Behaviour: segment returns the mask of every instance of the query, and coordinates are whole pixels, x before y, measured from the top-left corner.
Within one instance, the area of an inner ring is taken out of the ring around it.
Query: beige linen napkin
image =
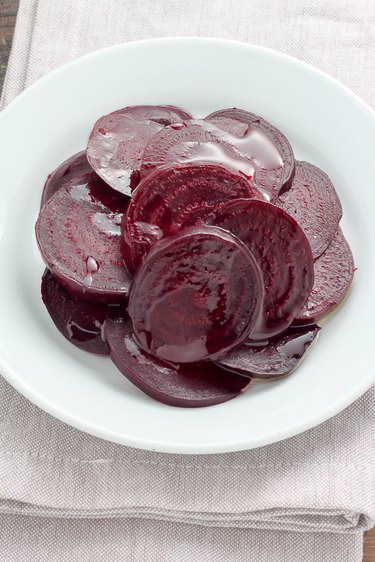
[[[375,389],[333,419],[299,436],[259,449],[232,454],[192,456],[158,454],[123,447],[89,436],[58,421],[31,404],[0,378],[0,561],[83,562],[149,561],[268,562],[357,562],[361,560],[363,531],[375,524]],[[47,0],[21,0],[14,42],[2,98],[3,105],[51,69],[84,53],[123,41],[167,35],[205,35],[243,40],[275,48],[312,63],[344,82],[371,105],[375,106],[375,44],[374,40],[375,6],[373,0],[286,0],[187,0],[180,2],[169,0],[66,0],[62,2]]]

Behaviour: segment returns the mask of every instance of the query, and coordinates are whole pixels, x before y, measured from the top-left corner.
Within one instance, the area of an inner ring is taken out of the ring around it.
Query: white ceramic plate
[[[0,168],[1,172],[0,207],[0,371],[14,387],[47,412],[80,429],[115,442],[152,450],[187,453],[208,453],[232,451],[264,445],[296,434],[325,420],[351,403],[375,382],[375,370],[372,359],[375,311],[374,270],[375,246],[375,117],[371,110],[346,88],[314,68],[287,56],[254,46],[219,40],[177,38],[130,43],[94,53],[53,72],[19,96],[0,116]],[[314,349],[293,375],[279,382],[258,384],[242,396],[224,404],[202,409],[178,409],[153,401],[129,383],[106,358],[92,356],[70,345],[55,328],[41,302],[40,280],[44,267],[35,242],[34,230],[43,182],[48,172],[68,156],[84,147],[92,124],[101,115],[127,104],[177,104],[199,117],[219,108],[237,106],[261,114],[285,132],[294,147],[297,158],[308,159],[328,172],[337,187],[344,209],[343,229],[351,244],[358,269],[352,291],[344,305],[326,324]]]

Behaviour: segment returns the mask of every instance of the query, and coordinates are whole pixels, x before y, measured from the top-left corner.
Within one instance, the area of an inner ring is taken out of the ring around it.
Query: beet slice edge
[[[79,177],[92,171],[92,169],[87,159],[85,150],[73,155],[60,164],[54,171],[49,174],[44,185],[41,201],[41,209],[47,201],[66,183],[77,177]]]
[[[251,339],[267,339],[286,330],[304,305],[313,286],[314,274],[314,265],[312,253],[308,240],[296,221],[281,209],[270,203],[253,199],[238,199],[227,203],[206,219],[206,223],[217,226],[231,232],[241,240],[252,252],[262,272],[265,290],[263,308],[263,312],[251,335]]]
[[[151,138],[166,125],[178,121],[178,122],[191,118],[190,114],[179,108],[167,105],[165,106],[132,106],[123,108],[101,117],[95,123],[90,135],[87,148],[87,157],[93,169],[114,189],[129,196],[140,180],[139,170],[144,149]]]
[[[329,247],[325,251],[314,263],[315,281],[311,292],[304,306],[295,319],[295,324],[307,324],[312,322],[316,322],[336,308],[344,299],[351,286],[354,276],[355,268],[354,259],[349,244],[340,227]]]
[[[214,362],[222,367],[254,379],[271,380],[280,378],[290,374],[300,364],[310,347],[315,341],[318,335],[320,329],[316,324],[302,328],[290,328],[282,334],[271,339],[263,344],[260,342],[246,342],[239,347],[232,350],[225,356]]]
[[[94,300],[111,303],[123,302],[129,290],[131,278],[123,264],[121,252],[121,218],[127,204],[127,198],[111,189],[93,172],[80,178],[76,178],[61,188],[41,210],[35,227],[38,245],[46,265],[60,282],[72,293],[85,300]]]
[[[302,161],[296,163],[295,175],[290,189],[279,197],[275,203],[283,209],[294,218],[304,231],[310,243],[314,258],[319,257],[326,249],[334,238],[342,216],[342,207],[334,186],[326,173],[316,166],[308,162]]]
[[[268,135],[283,157],[284,165],[284,171],[281,192],[286,191],[291,185],[294,174],[295,167],[294,162],[294,153],[291,144],[283,133],[276,127],[261,116],[245,110],[237,108],[227,108],[225,109],[221,109],[210,114],[205,119],[209,121],[212,119],[221,118],[228,118],[233,119],[254,127],[258,128]]]
[[[163,239],[155,244],[135,275],[129,298],[128,312],[133,324],[135,339],[146,352],[168,361],[178,363],[190,363],[216,357],[242,342],[251,332],[258,318],[263,298],[262,276],[253,256],[245,246],[230,233],[213,227],[189,227],[177,234]]]
[[[247,180],[240,174],[229,170],[222,166],[204,163],[198,163],[155,170],[142,181],[134,192],[122,224],[124,243],[124,258],[130,271],[134,271],[139,264],[143,256],[158,239],[174,234],[186,227],[202,224],[207,216],[218,207],[229,200],[241,197],[255,198],[260,196],[259,191]]]
[[[83,350],[92,353],[102,355],[109,355],[109,350],[108,346],[103,337],[103,328],[107,313],[108,307],[104,304],[85,301],[80,300],[74,297],[64,288],[47,268],[42,276],[41,292],[43,302],[53,322],[62,335],[71,343]]]
[[[110,310],[105,325],[105,332],[109,347],[112,361],[126,378],[149,396],[161,402],[172,406],[183,407],[199,407],[210,406],[230,400],[245,391],[250,385],[251,381],[237,374],[228,372],[209,362],[190,365],[171,365],[161,361],[144,352],[138,345],[133,336],[131,320],[122,313]]]
[[[253,156],[249,146],[253,144],[253,133],[248,125],[232,119],[220,118],[216,123],[205,120],[191,120],[166,127],[153,136],[145,148],[140,173],[142,179],[157,168],[174,166],[180,164],[189,164],[199,162],[205,162],[213,164],[219,164],[241,174],[255,185],[263,196],[269,199],[270,195],[268,188],[260,180],[257,184],[257,178],[262,176],[262,169]],[[264,141],[270,144],[267,160],[272,160],[273,175],[280,175],[279,187],[283,170],[281,156],[274,145],[269,141],[268,137],[264,137]],[[276,194],[280,191],[276,189]]]

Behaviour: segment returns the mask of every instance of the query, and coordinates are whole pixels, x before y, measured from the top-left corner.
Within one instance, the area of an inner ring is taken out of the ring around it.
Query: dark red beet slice
[[[124,261],[128,270],[132,274],[134,274],[143,256],[147,253],[154,243],[161,239],[164,235],[163,231],[158,226],[143,222],[134,222],[128,225],[127,213],[124,213],[122,221],[122,253]]]
[[[342,214],[341,203],[333,185],[328,176],[322,170],[310,163],[304,162],[296,162],[296,169],[291,188],[277,199],[275,203],[282,208],[295,219],[304,231],[310,243],[314,258],[319,257],[329,245],[335,236]]]
[[[262,342],[254,343],[245,343],[241,346],[232,350],[225,356],[221,358],[216,362],[218,365],[248,377],[263,379],[273,379],[282,377],[291,373],[299,364],[317,336],[320,329],[317,325],[313,325],[305,328],[295,329],[289,328],[287,332],[273,338],[263,344]]]
[[[87,159],[85,150],[72,156],[59,165],[53,172],[49,174],[45,183],[41,201],[41,207],[66,183],[76,177],[79,177],[93,170],[92,169]]]
[[[315,322],[333,310],[344,298],[351,285],[354,275],[355,267],[352,253],[350,247],[341,230],[339,228],[336,234],[330,245],[322,255],[316,260],[314,265],[315,279],[313,288],[302,310],[295,319],[295,323],[304,324]]]
[[[219,210],[208,217],[206,222],[220,227],[231,232],[246,244],[253,254],[262,271],[265,290],[263,312],[251,336],[252,339],[267,339],[286,330],[305,303],[313,285],[314,275],[314,265],[313,258],[308,240],[296,221],[281,209],[270,203],[253,199],[239,199],[225,204]]]
[[[240,343],[249,335],[259,315],[263,294],[262,277],[254,258],[247,248],[230,233],[213,227],[190,227],[175,235],[162,239],[154,245],[135,275],[129,299],[128,311],[133,323],[135,338],[144,350],[162,359],[176,363],[190,363],[218,356]]]
[[[134,193],[123,221],[123,234],[125,241],[124,250],[124,258],[130,270],[134,270],[155,241],[162,237],[176,233],[185,227],[202,224],[207,215],[224,202],[241,197],[259,197],[259,191],[247,180],[241,175],[218,165],[197,163],[190,165],[182,165],[155,171],[144,179]],[[129,249],[131,254],[129,263]]]
[[[206,120],[222,130],[229,143],[234,145],[238,152],[255,164],[253,180],[255,184],[266,196],[267,200],[274,200],[279,194],[283,186],[284,172],[284,162],[282,156],[275,145],[271,140],[269,136],[260,129],[237,120],[221,117],[213,117]]]
[[[215,405],[230,400],[246,390],[251,383],[249,379],[227,371],[209,362],[197,363],[193,365],[172,365],[165,363],[146,353],[140,348],[133,337],[131,321],[117,313],[109,315],[105,324],[105,333],[110,349],[111,358],[119,370],[135,385],[151,397],[159,401],[173,406],[188,407],[198,407]]]
[[[293,150],[288,140],[282,132],[270,123],[260,116],[242,109],[232,108],[227,108],[212,113],[205,119],[209,121],[218,118],[229,118],[244,123],[261,131],[266,135],[267,135],[277,148],[283,160],[283,174],[281,192],[290,188],[294,173],[294,169],[295,167]]]
[[[191,114],[178,107],[170,105],[139,105],[137,106],[131,106],[124,108],[118,111],[126,112],[126,115],[137,121],[151,121],[159,124],[163,126],[167,126],[172,124],[181,122],[192,119]]]
[[[131,279],[123,263],[121,252],[121,224],[122,212],[126,210],[127,201],[126,197],[110,189],[94,172],[80,178],[76,178],[61,188],[43,208],[40,213],[36,225],[36,236],[41,253],[47,266],[56,277],[69,291],[86,300],[96,300],[104,302],[118,302],[124,300],[127,294]]]
[[[122,193],[129,195],[139,182],[139,170],[145,146],[155,133],[167,125],[189,119],[191,116],[180,108],[166,105],[167,106],[134,106],[123,108],[102,117],[96,122],[90,135],[87,150],[87,157],[94,170],[112,187]]]
[[[201,120],[192,120],[179,124],[166,127],[154,136],[145,148],[141,169],[142,178],[155,169],[164,166],[172,166],[182,163],[194,163],[201,161],[224,165],[249,179],[253,178],[254,184],[269,198],[269,191],[279,191],[283,167],[281,155],[276,148],[265,135],[259,140],[262,134],[250,129],[248,125],[234,120],[222,118],[216,124]],[[263,180],[264,170],[254,159],[254,150],[264,165],[269,171],[269,176],[279,177],[277,190],[273,185],[265,185]]]
[[[84,301],[78,299],[72,296],[57,280],[47,269],[43,275],[41,289],[42,299],[53,322],[65,338],[76,346],[86,351],[97,354],[103,355],[107,355],[109,351],[107,344],[103,338],[103,327],[107,312],[108,307],[103,304]]]

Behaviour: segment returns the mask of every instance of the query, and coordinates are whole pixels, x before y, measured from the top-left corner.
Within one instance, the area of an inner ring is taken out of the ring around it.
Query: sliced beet
[[[145,177],[149,173],[162,166],[173,166],[183,163],[209,162],[222,165],[241,174],[248,179],[252,179],[253,183],[259,188],[262,194],[269,198],[269,191],[279,191],[280,178],[283,170],[283,164],[281,156],[276,148],[264,134],[262,138],[263,145],[267,144],[268,152],[264,150],[262,162],[269,170],[269,174],[275,177],[279,187],[277,189],[271,185],[265,185],[263,179],[263,168],[255,162],[253,148],[260,157],[260,141],[253,142],[262,134],[250,129],[248,125],[234,120],[221,118],[216,124],[203,120],[192,120],[179,124],[166,127],[155,135],[145,147],[141,169],[141,178]]]
[[[295,163],[293,150],[288,140],[281,131],[266,120],[260,116],[242,109],[234,108],[227,108],[212,113],[205,119],[209,121],[215,120],[218,118],[229,118],[246,124],[261,131],[271,140],[278,150],[281,155],[283,162],[283,174],[281,192],[287,190],[291,185],[294,174]]]
[[[158,226],[139,221],[133,222],[129,226],[128,214],[124,213],[121,226],[122,230],[122,255],[127,268],[130,273],[134,274],[142,258],[157,241],[164,237],[164,233]]]
[[[319,257],[329,245],[335,236],[342,214],[342,208],[339,198],[331,181],[325,172],[311,163],[302,161],[296,163],[296,169],[291,188],[277,199],[275,203],[282,208],[295,219],[304,231],[310,243],[314,258]]]
[[[53,172],[49,174],[45,183],[41,201],[41,207],[66,183],[77,177],[81,176],[92,171],[92,169],[87,159],[85,150],[72,156],[59,165]]]
[[[299,364],[317,336],[320,329],[317,325],[313,325],[304,328],[296,329],[289,328],[286,332],[281,335],[275,337],[264,343],[260,342],[246,342],[239,347],[232,350],[226,355],[216,362],[218,365],[248,377],[262,379],[273,379],[282,377],[291,373]]]
[[[300,324],[308,324],[317,321],[330,312],[343,300],[351,285],[353,280],[355,268],[353,257],[350,247],[340,228],[339,228],[335,236],[330,245],[326,250],[315,262],[314,266],[315,278],[314,285],[306,303],[295,319],[295,323]]]
[[[251,336],[254,339],[267,339],[286,330],[305,303],[313,285],[314,277],[314,262],[309,243],[304,233],[294,219],[281,209],[270,203],[253,199],[239,199],[226,204],[206,219],[206,223],[217,226],[231,232],[241,240],[252,252],[262,272],[265,291],[263,306],[263,311]]]
[[[263,294],[262,277],[254,258],[247,248],[230,233],[213,227],[189,227],[177,234],[161,240],[154,245],[135,275],[129,299],[128,311],[133,323],[135,339],[145,351],[162,359],[176,363],[190,363],[216,357],[242,342],[250,334],[259,315]]]
[[[137,121],[149,121],[157,123],[163,126],[167,126],[172,124],[181,122],[192,119],[192,115],[179,107],[171,105],[139,105],[135,106],[131,106],[118,110],[127,114],[128,116]]]
[[[134,193],[123,221],[123,235],[125,239],[125,247],[124,258],[128,264],[128,249],[131,253],[131,266],[136,267],[155,241],[162,237],[176,233],[185,227],[201,224],[208,215],[225,201],[241,197],[259,197],[259,191],[247,180],[240,174],[227,169],[219,165],[197,163],[197,164],[175,166],[170,168],[155,170],[143,180]]]
[[[69,291],[86,300],[96,300],[104,302],[121,302],[127,295],[131,279],[123,263],[121,252],[121,219],[127,205],[127,198],[109,188],[93,171],[64,185],[41,210],[36,225],[36,236],[41,253],[47,266],[53,274]]]
[[[106,318],[108,309],[107,305],[85,301],[76,298],[71,295],[47,269],[42,278],[41,292],[43,301],[51,318],[58,329],[66,339],[78,347],[91,353],[103,355],[108,355],[109,351],[108,346],[104,339],[103,328],[104,322]]]
[[[132,322],[117,312],[108,316],[105,326],[105,333],[110,349],[111,359],[120,371],[135,385],[148,395],[159,401],[173,406],[188,407],[199,407],[215,405],[230,400],[246,390],[251,383],[249,379],[227,371],[209,362],[197,363],[193,365],[171,365],[161,361],[144,352],[138,345],[132,334]]]
[[[284,162],[281,154],[268,135],[260,129],[237,120],[223,117],[211,117],[206,120],[223,131],[223,133],[229,144],[233,145],[238,153],[249,159],[254,165],[254,175],[253,180],[255,184],[261,191],[266,196],[267,200],[274,200],[279,194],[283,187],[284,181]]]
[[[95,124],[91,133],[87,148],[87,157],[94,170],[112,187],[122,193],[129,195],[139,182],[139,170],[145,146],[152,137],[156,133],[166,125],[190,119],[190,115],[180,108],[166,105],[167,106],[136,106],[126,107],[101,117]]]

